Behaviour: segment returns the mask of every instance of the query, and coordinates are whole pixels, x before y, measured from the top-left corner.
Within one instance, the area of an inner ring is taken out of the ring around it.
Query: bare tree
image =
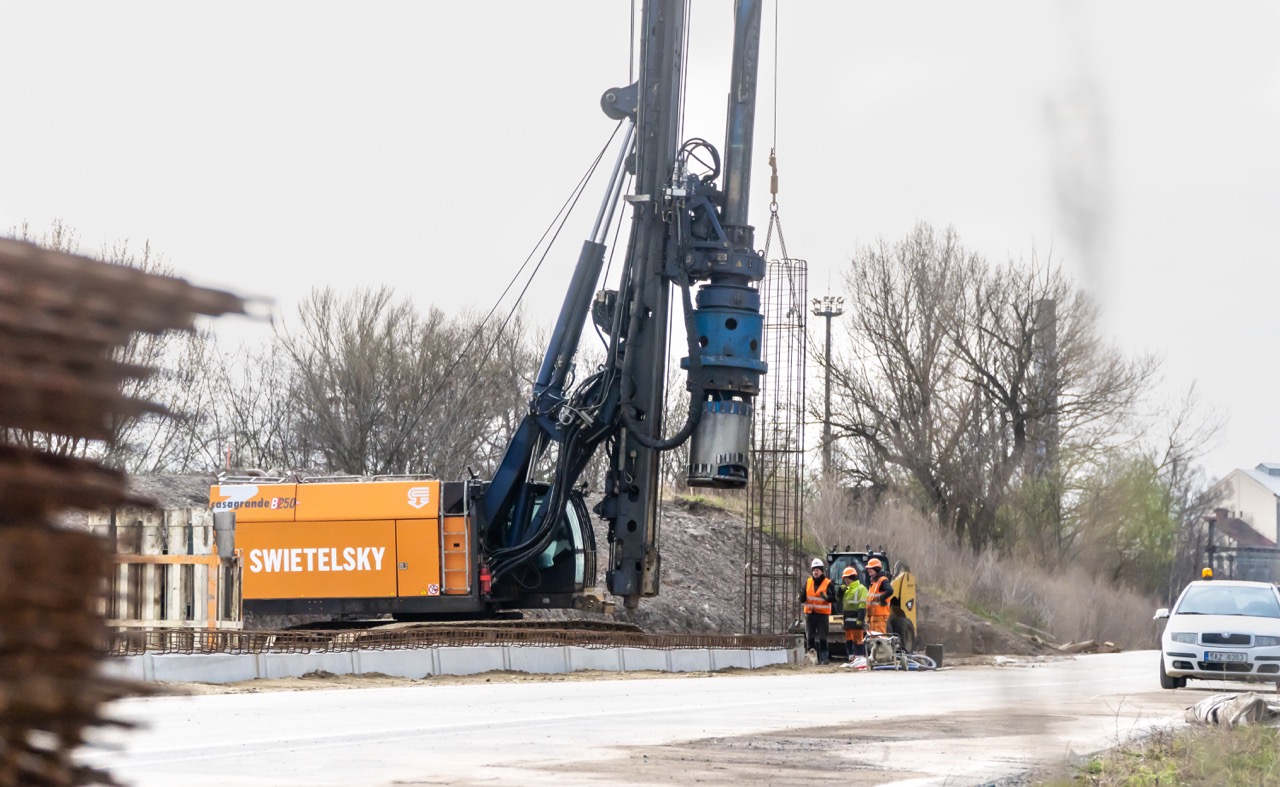
[[[1199,536],[1205,519],[1222,501],[1225,491],[1210,480],[1197,462],[1219,439],[1226,422],[1221,411],[1206,407],[1201,398],[1197,386],[1193,384],[1177,402],[1161,411],[1168,414],[1161,439],[1149,449],[1165,491],[1166,508],[1178,528],[1173,557],[1162,580],[1167,600],[1171,603],[1182,586],[1188,581],[1199,577],[1202,556]]]
[[[172,417],[149,415],[135,419],[117,419],[112,425],[114,437],[105,447],[104,461],[132,473],[186,472],[195,468],[201,442],[204,438],[197,424],[212,404],[207,363],[211,334],[206,330],[135,333],[116,360],[123,364],[158,369],[155,375],[134,377],[125,383],[125,392],[129,397],[159,403]],[[172,266],[145,241],[139,251],[132,250],[127,239],[105,246],[101,255],[105,261],[159,275],[173,276]]]
[[[1012,262],[993,268],[978,258],[970,259],[959,313],[950,322],[951,343],[962,360],[965,377],[979,390],[989,432],[983,459],[981,478],[971,478],[977,541],[989,541],[998,529],[997,510],[1004,492],[1016,482],[1030,487],[1024,498],[1025,526],[1042,531],[1034,535],[1047,543],[1061,541],[1062,507],[1065,461],[1087,459],[1131,432],[1143,398],[1148,394],[1159,364],[1152,357],[1129,358],[1102,343],[1097,332],[1097,309],[1055,266],[1039,263],[1033,256],[1029,263]]]
[[[97,446],[80,438],[59,434],[26,430],[6,430],[5,441],[17,445],[55,455],[81,457],[91,456]],[[25,221],[8,229],[8,235],[14,239],[29,242],[51,250],[69,253],[77,253],[79,246],[78,234],[59,219],[55,219],[47,232],[38,233]]]
[[[309,451],[303,440],[300,411],[291,399],[292,363],[279,341],[271,341],[260,347],[242,346],[229,354],[215,347],[210,351],[210,370],[206,381],[212,390],[214,402],[199,424],[205,436],[199,444],[198,461],[208,468],[220,467],[307,470],[322,469],[308,464]]]
[[[290,394],[297,413],[294,442],[305,464],[336,472],[381,474],[430,471],[445,477],[460,475],[468,465],[486,473],[494,468],[527,402],[536,356],[531,350],[523,320],[514,319],[497,328],[472,318],[449,319],[438,308],[423,313],[385,287],[341,297],[329,289],[314,292],[299,308],[297,325],[281,329],[277,337],[290,364]]]
[[[429,446],[433,455],[421,457],[439,470],[459,474],[467,467],[485,476],[495,471],[528,408],[533,384],[547,339],[539,332],[532,329],[523,315],[516,313],[503,323],[489,324],[476,315],[465,315],[450,323],[455,343],[454,368],[448,385],[439,386],[435,398],[441,409],[437,416],[431,419],[424,446]]]
[[[123,393],[131,398],[155,403],[178,418],[169,418],[162,414],[151,414],[136,418],[115,418],[111,425],[112,439],[103,444],[94,444],[58,435],[28,433],[11,435],[16,442],[61,455],[94,457],[106,464],[132,472],[184,471],[191,468],[196,445],[203,436],[194,424],[211,403],[204,379],[208,332],[193,331],[166,331],[157,333],[134,333],[126,346],[112,353],[112,362],[138,370],[123,384]],[[139,251],[132,250],[127,239],[104,246],[98,256],[104,261],[163,276],[173,276],[172,267],[145,242]],[[58,219],[46,233],[35,233],[26,222],[10,230],[11,236],[55,250],[76,254],[79,246],[78,234]]]
[[[965,378],[961,357],[955,352],[949,331],[961,297],[968,253],[961,247],[953,230],[940,236],[922,224],[907,238],[892,247],[882,242],[856,258],[847,278],[850,347],[831,358],[833,436],[853,461],[845,471],[855,484],[882,490],[893,487],[914,489],[926,504],[959,530],[968,529],[969,515],[961,508],[955,477],[948,469],[964,464],[965,443],[974,437],[971,427],[979,417],[979,391]]]
[[[1095,572],[1111,583],[1121,583],[1171,598],[1190,580],[1198,576],[1198,537],[1205,516],[1217,504],[1218,492],[1191,461],[1197,454],[1197,438],[1207,436],[1212,423],[1192,414],[1195,424],[1184,419],[1192,413],[1188,409],[1174,414],[1169,432],[1159,440],[1137,447],[1118,449],[1080,481],[1080,495],[1070,511],[1073,532],[1080,552],[1086,554]]]
[[[1106,346],[1098,336],[1096,310],[1084,296],[1053,266],[1015,262],[996,267],[963,248],[953,228],[939,233],[923,223],[897,245],[878,244],[855,258],[848,278],[850,347],[833,361],[832,378],[837,395],[832,424],[853,462],[849,474],[857,484],[911,491],[957,534],[976,546],[1016,538],[1029,527],[1047,544],[1062,538],[1064,477],[1073,465],[1134,433],[1135,417],[1158,369],[1154,358],[1131,359]],[[1021,516],[1016,523],[1001,514],[1017,490]]]

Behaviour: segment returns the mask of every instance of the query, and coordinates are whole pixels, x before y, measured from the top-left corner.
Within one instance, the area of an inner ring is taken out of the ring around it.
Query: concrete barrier
[[[313,653],[299,654],[279,654],[269,653],[256,656],[258,667],[258,677],[273,678],[298,677],[305,674],[320,671],[336,674],[358,674],[355,663],[355,652],[342,652]]]
[[[718,670],[730,668],[752,669],[752,661],[750,651],[745,649],[720,649],[711,651],[712,663],[712,670]]]
[[[513,646],[505,648],[507,655],[507,669],[534,674],[558,674],[572,671],[570,659],[565,647],[519,647]]]
[[[299,677],[318,670],[341,675],[379,674],[418,679],[431,675],[466,675],[506,670],[535,674],[553,674],[589,670],[617,672],[646,670],[677,673],[739,668],[747,669],[799,662],[802,654],[796,649],[691,649],[589,648],[573,646],[508,646],[476,646],[297,654],[226,655],[222,654],[146,654],[111,659],[103,669],[109,675],[140,681],[225,683],[267,678]]]
[[[784,650],[780,649],[774,650],[753,649],[749,651],[751,659],[751,668],[756,669],[770,666],[786,664],[796,664],[800,663],[802,656],[799,649]]]
[[[567,654],[572,671],[588,670],[609,671],[623,671],[623,667],[620,649],[614,648],[600,649],[571,646],[566,648]]]
[[[621,648],[622,671],[668,671],[667,650],[630,648]]]
[[[668,661],[667,670],[673,672],[713,671],[714,656],[712,651],[705,649],[678,649],[668,651]]]
[[[356,670],[355,674],[380,674],[406,678],[421,679],[431,675],[439,674],[439,668],[434,651],[430,649],[406,649],[398,650],[356,651],[354,665]]]

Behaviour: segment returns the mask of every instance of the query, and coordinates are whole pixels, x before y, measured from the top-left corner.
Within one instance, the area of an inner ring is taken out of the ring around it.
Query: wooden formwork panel
[[[98,512],[89,517],[88,528],[116,546],[115,566],[103,604],[103,614],[115,627],[232,628],[241,626],[240,576],[235,556],[220,557],[216,553],[210,512],[202,508],[151,509],[124,508],[109,512]]]

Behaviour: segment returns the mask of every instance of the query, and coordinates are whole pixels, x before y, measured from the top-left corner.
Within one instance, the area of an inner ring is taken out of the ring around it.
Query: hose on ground
[[[937,669],[936,662],[927,656],[915,654],[901,654],[898,661],[893,664],[880,665],[869,668],[876,671],[884,670],[931,671]]]

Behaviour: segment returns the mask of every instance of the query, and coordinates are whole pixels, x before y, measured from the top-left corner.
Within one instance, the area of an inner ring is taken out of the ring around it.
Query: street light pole
[[[830,478],[832,473],[831,452],[831,388],[832,318],[843,314],[843,297],[829,295],[813,299],[813,315],[825,318],[824,395],[824,427],[822,443],[823,474],[825,478]]]

